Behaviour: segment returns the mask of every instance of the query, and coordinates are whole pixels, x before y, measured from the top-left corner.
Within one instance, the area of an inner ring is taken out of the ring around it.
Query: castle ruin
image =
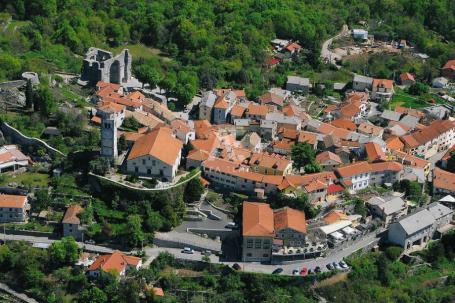
[[[99,81],[121,84],[127,84],[131,79],[131,69],[132,57],[128,49],[124,49],[120,54],[114,57],[113,56],[112,52],[107,51],[97,48],[91,47],[84,57],[80,80],[92,85],[97,83]]]

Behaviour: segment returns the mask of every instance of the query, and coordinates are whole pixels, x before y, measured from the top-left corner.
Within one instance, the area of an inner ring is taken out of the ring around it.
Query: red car
[[[308,269],[305,267],[304,266],[300,272],[300,276],[305,277],[303,276],[307,276],[308,272]]]

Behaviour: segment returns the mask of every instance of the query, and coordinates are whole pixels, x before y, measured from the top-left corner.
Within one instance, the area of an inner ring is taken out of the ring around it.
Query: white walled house
[[[133,269],[137,270],[142,267],[142,262],[141,258],[126,255],[119,251],[114,251],[112,254],[99,256],[90,266],[88,269],[89,276],[95,278],[100,276],[101,272],[110,273],[115,273],[121,277],[125,275],[127,271]]]
[[[0,194],[0,223],[19,222],[25,222],[28,217],[27,211],[29,210],[30,206],[28,202],[28,196],[12,195]]]
[[[181,159],[182,142],[172,136],[172,130],[166,127],[161,127],[150,132],[139,138],[134,144],[130,152],[126,161],[126,168],[128,173],[149,177],[158,177],[166,181],[172,182],[177,172]]]

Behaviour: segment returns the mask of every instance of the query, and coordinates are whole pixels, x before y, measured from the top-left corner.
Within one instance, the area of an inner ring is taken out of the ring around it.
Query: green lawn
[[[25,172],[21,174],[16,174],[4,173],[0,175],[0,185],[4,186],[9,184],[9,183],[13,182],[24,185],[26,187],[47,187],[49,183],[49,175],[40,173]]]
[[[114,55],[119,53],[125,48],[129,49],[134,60],[139,59],[137,58],[142,58],[146,60],[149,59],[158,58],[165,61],[169,61],[172,60],[168,57],[158,49],[154,48],[151,48],[139,43],[140,44],[132,44],[119,46],[115,48],[111,48],[110,51],[111,51],[115,54]]]

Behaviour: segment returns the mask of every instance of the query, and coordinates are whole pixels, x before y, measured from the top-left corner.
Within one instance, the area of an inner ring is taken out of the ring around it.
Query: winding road
[[[343,25],[341,31],[336,35],[323,42],[321,52],[321,58],[322,58],[324,62],[335,64],[339,69],[341,67],[337,65],[336,64],[336,59],[337,55],[330,50],[329,48],[335,38],[336,39],[348,35],[350,32],[348,27],[345,23],[345,25]]]

